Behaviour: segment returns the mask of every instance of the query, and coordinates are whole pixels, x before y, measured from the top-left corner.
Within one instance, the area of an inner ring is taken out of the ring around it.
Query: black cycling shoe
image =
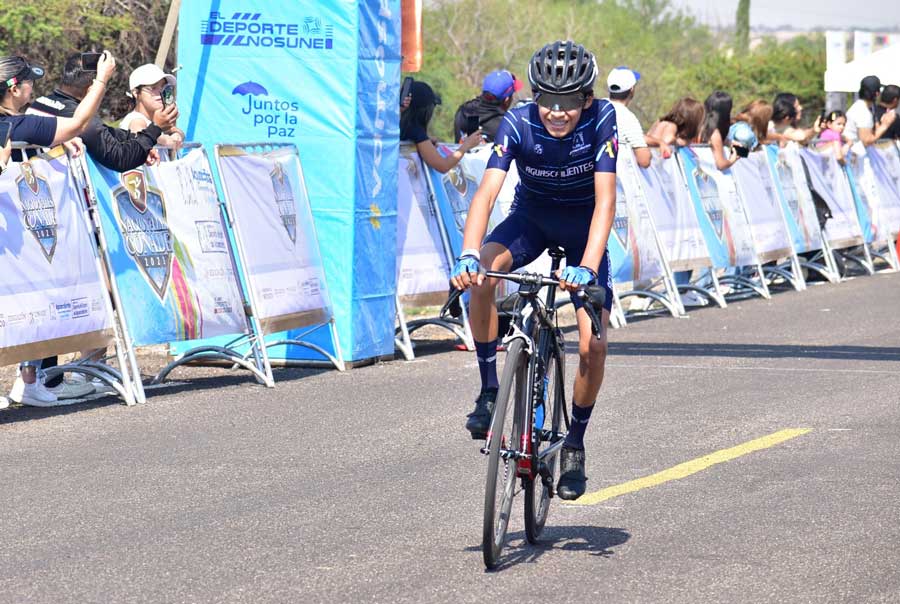
[[[584,471],[585,465],[585,451],[582,449],[574,449],[563,445],[561,452],[561,474],[557,487],[557,491],[560,497],[565,500],[573,500],[577,499],[585,493],[587,478]]]
[[[488,389],[481,392],[476,400],[474,410],[467,416],[466,429],[471,433],[472,439],[479,440],[486,439],[488,428],[489,430],[494,405],[497,395],[497,389]]]

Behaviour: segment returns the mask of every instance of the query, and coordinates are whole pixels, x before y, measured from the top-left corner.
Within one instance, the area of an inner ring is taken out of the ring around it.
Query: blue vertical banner
[[[198,0],[182,3],[179,26],[177,99],[188,139],[211,147],[215,144],[290,142],[296,144],[302,161],[339,335],[349,361],[392,354],[395,280],[396,203],[399,124],[400,0],[298,0],[276,3],[260,0]],[[305,358],[307,351],[289,346],[284,352],[287,358]],[[316,342],[330,348],[329,341]]]

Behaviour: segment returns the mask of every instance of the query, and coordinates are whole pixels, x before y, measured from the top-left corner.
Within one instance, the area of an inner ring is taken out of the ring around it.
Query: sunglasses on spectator
[[[566,94],[554,94],[543,92],[538,92],[535,96],[535,102],[540,106],[555,111],[571,111],[583,107],[587,97],[581,92]]]

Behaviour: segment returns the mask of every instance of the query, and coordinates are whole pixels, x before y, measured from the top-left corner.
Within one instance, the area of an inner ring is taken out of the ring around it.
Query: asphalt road
[[[130,408],[110,403],[51,410],[14,409],[0,412],[0,602],[248,602],[855,602],[900,602],[900,274],[865,278],[691,313],[689,318],[641,320],[612,333],[608,377],[587,435],[589,493],[629,482],[786,429],[810,430],[795,437],[690,474],[587,506],[553,504],[543,547],[525,545],[518,500],[505,562],[497,572],[484,572],[480,552],[481,516],[485,462],[462,427],[476,390],[474,355],[450,351],[444,342],[420,346],[421,358],[338,372],[281,370],[277,389],[268,390],[224,372],[153,394],[146,405]]]

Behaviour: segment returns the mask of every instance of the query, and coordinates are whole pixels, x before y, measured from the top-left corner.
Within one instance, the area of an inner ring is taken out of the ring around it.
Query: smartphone
[[[175,102],[174,93],[174,87],[171,85],[165,85],[161,91],[161,99],[164,107],[167,107]]]
[[[101,57],[101,53],[88,52],[84,53],[81,53],[81,59],[82,69],[86,71],[95,71],[97,70],[99,58]]]
[[[414,79],[410,76],[406,76],[403,81],[400,90],[399,100],[401,105],[405,98],[410,95],[411,91],[411,87]]]
[[[467,116],[466,119],[465,134],[468,135],[478,131],[480,124],[480,120],[479,116]]]

